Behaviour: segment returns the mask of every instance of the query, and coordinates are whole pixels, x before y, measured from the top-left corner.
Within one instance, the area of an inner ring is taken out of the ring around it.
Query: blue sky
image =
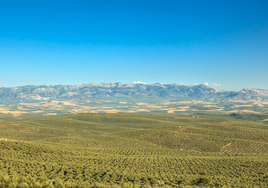
[[[58,84],[80,84],[92,82],[128,82],[141,81],[147,83],[181,83],[189,85],[207,83],[211,86],[226,90],[239,90],[246,87],[268,89],[268,1],[227,0],[223,1],[216,0],[206,1],[173,1],[169,0],[161,1],[156,0],[98,1],[83,0],[73,1],[52,1],[48,0],[32,1],[0,1],[0,86],[38,85],[43,84],[51,85]]]

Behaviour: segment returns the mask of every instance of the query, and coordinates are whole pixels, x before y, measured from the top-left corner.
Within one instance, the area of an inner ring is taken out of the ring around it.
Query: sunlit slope
[[[20,142],[12,140],[1,140],[0,143],[0,184],[4,187],[72,187],[81,187],[85,188],[92,187],[140,187],[141,185],[157,187],[184,187],[181,185],[192,185],[196,187],[201,183],[194,181],[200,177],[204,177],[210,181],[205,187],[266,187],[267,183],[267,167],[268,165],[267,156],[261,155],[253,155],[214,153],[158,148],[105,148],[73,147],[69,146],[65,147],[59,147],[55,145],[40,144],[32,142]]]
[[[14,119],[2,121],[0,125],[0,187],[29,187],[33,188],[42,187],[79,187],[83,188],[98,187],[118,187],[184,187],[188,185],[196,187],[267,187],[268,181],[267,169],[268,165],[268,138],[266,138],[268,126],[264,124],[230,118],[205,115],[179,115],[157,114],[74,114],[51,117],[44,117],[15,120]]]
[[[75,145],[79,146],[111,148],[114,147],[132,147],[137,148],[142,147],[165,148],[214,152],[223,152],[268,154],[268,125],[229,118],[204,115],[195,116],[189,115],[148,114],[78,114],[49,117],[43,117],[14,121],[0,122],[0,137],[5,138],[28,141],[36,141],[45,143]]]

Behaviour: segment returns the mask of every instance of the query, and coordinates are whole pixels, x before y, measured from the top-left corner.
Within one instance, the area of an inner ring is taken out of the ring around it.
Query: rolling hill
[[[130,114],[126,113],[108,114],[72,114],[49,117],[25,117],[8,119],[3,117],[0,126],[0,186],[5,187],[140,187],[245,187],[265,187],[268,183],[268,176],[267,172],[268,164],[268,125],[245,120],[252,117],[241,115],[237,116],[217,115],[181,115],[159,114]]]

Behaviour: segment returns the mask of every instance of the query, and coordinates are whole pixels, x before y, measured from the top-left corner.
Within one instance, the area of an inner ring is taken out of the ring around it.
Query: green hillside
[[[227,117],[212,115],[185,115],[151,114],[146,113],[136,114],[119,113],[115,114],[98,114],[76,114],[48,117],[28,117],[23,119],[9,118],[0,118],[0,187],[142,187],[250,187],[267,187],[268,181],[268,125],[251,121],[252,116],[242,117]]]

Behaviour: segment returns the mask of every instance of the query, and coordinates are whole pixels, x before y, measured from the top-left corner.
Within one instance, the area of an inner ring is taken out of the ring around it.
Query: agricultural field
[[[88,113],[118,113],[122,112],[127,113],[157,113],[180,114],[189,114],[202,112],[213,113],[249,113],[268,114],[268,102],[252,100],[253,101],[231,100],[227,101],[207,100],[194,100],[158,98],[153,99],[145,98],[140,99],[132,98],[109,98],[105,99],[86,100],[78,99],[58,101],[54,100],[40,101],[25,103],[12,103],[0,104],[0,115],[19,116],[51,116],[67,114]]]
[[[187,115],[181,114],[142,113],[81,113],[51,116],[0,116],[0,187],[52,187],[144,187],[244,187],[268,187],[268,124],[265,123],[268,118],[266,114],[204,114],[200,113]]]

